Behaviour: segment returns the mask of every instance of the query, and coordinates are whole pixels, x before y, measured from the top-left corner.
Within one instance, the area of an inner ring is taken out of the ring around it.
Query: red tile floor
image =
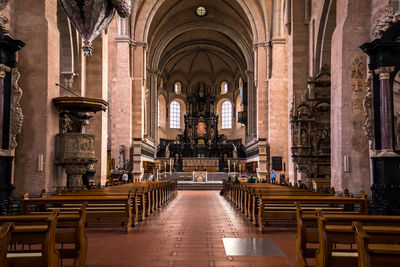
[[[294,266],[295,250],[295,228],[271,228],[266,234],[261,234],[254,225],[250,223],[244,215],[236,210],[224,197],[220,196],[218,191],[179,191],[178,196],[166,206],[160,209],[135,227],[131,233],[125,235],[121,229],[87,229],[88,243],[88,266],[143,266],[156,267],[161,266],[165,267],[216,266],[254,267],[263,266],[273,267]],[[237,238],[271,238],[286,256],[226,256],[222,237]]]

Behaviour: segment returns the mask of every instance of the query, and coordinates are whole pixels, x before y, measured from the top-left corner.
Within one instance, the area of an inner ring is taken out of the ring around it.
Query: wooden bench
[[[9,244],[9,243],[11,236],[11,232],[14,228],[14,224],[11,222],[6,222],[8,223],[4,223],[0,228],[0,267],[6,267],[6,261]]]
[[[390,267],[398,267],[400,264],[400,248],[399,239],[395,240],[397,244],[375,244],[371,241],[371,237],[367,234],[362,223],[358,221],[353,223],[353,228],[355,231],[355,236],[357,245],[358,257],[358,266],[367,267],[381,266]],[[386,231],[394,231],[393,230],[397,232],[400,229],[398,228],[392,229],[386,228]]]
[[[275,220],[296,222],[296,209],[295,202],[299,202],[303,209],[306,208],[310,210],[313,210],[317,208],[321,208],[325,210],[338,211],[346,211],[349,207],[349,205],[358,205],[360,214],[367,214],[367,204],[365,194],[362,192],[362,197],[358,198],[327,196],[311,196],[313,195],[306,196],[302,195],[296,196],[263,196],[259,198],[258,213],[258,224],[261,231],[263,231],[264,222],[274,221]]]
[[[357,266],[358,258],[358,253],[351,245],[349,249],[344,247],[339,248],[335,247],[335,244],[355,244],[356,240],[350,216],[347,220],[341,220],[338,218],[329,219],[329,215],[322,214],[322,211],[318,211],[318,231],[319,245],[315,256],[316,258],[316,267],[326,267],[335,266],[348,267]],[[400,242],[400,227],[386,226],[388,225],[395,224],[399,225],[398,218],[393,219],[388,216],[387,221],[381,218],[374,223],[373,215],[370,219],[364,217],[364,222],[370,224],[364,227],[365,232],[369,234],[374,241],[374,243],[386,244],[387,243],[392,244]],[[363,217],[352,216],[354,221],[360,219]]]
[[[300,203],[296,202],[297,229],[296,244],[296,262],[299,267],[307,266],[306,259],[315,259],[315,254],[318,247],[311,247],[311,244],[319,244],[318,225],[318,216],[316,212],[305,211],[300,207]],[[362,214],[352,211],[335,213],[319,210],[318,212],[319,216],[323,216],[325,219],[327,224],[332,225],[346,225],[349,230],[353,220],[359,220],[363,222],[367,225],[379,225],[381,226],[396,225],[400,226],[400,216],[374,216]],[[354,238],[350,234],[350,239]]]
[[[51,267],[60,266],[60,259],[59,252],[56,250],[55,245],[56,230],[58,210],[55,210],[45,219],[44,224],[23,225],[17,226],[11,231],[10,244],[40,244],[40,249],[26,250],[27,249],[21,250],[17,249],[7,252],[6,266],[36,266]],[[15,248],[19,248],[16,245]]]
[[[87,203],[83,203],[81,208],[78,214],[63,214],[59,213],[57,217],[57,225],[55,242],[59,245],[57,249],[60,255],[61,260],[64,259],[73,259],[74,261],[73,266],[77,267],[86,265],[87,253],[87,240],[85,231],[86,211]],[[13,222],[15,226],[28,225],[43,225],[48,215],[21,215],[17,216],[0,216],[0,224],[4,224],[7,222]],[[73,245],[73,247],[65,248],[64,245]]]
[[[133,222],[132,210],[134,206],[131,200],[132,198],[131,193],[124,195],[102,195],[98,196],[94,195],[67,195],[42,198],[31,198],[23,199],[22,206],[22,211],[24,215],[35,214],[41,214],[55,208],[61,209],[63,213],[71,212],[72,213],[76,213],[84,202],[88,203],[86,217],[89,224],[98,226],[105,223],[110,224],[108,223],[117,222],[124,227],[126,233],[130,232],[132,228]],[[39,210],[32,209],[30,208],[36,206]]]

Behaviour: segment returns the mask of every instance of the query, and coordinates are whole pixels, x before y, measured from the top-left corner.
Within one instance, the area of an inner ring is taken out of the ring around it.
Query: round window
[[[198,16],[202,16],[201,17],[206,15],[206,11],[205,7],[201,6],[196,9],[196,13]]]

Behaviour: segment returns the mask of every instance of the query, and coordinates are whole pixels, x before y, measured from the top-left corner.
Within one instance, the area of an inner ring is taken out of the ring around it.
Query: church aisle
[[[177,198],[135,227],[133,231],[127,235],[117,229],[87,229],[88,243],[88,266],[141,266],[157,267],[222,266],[255,267],[262,266],[279,267],[294,266],[295,248],[295,229],[272,229],[268,234],[260,234],[254,226],[248,222],[244,215],[238,212],[216,191],[179,191]],[[277,252],[284,256],[227,256],[225,251],[223,238],[242,238],[240,239],[225,239],[225,244],[229,245],[236,241],[247,243],[256,248],[250,251],[260,253],[259,246],[261,241],[268,241],[271,246],[268,251],[263,248],[261,254]],[[244,238],[261,238],[263,239],[249,240]],[[274,248],[274,242],[278,247]]]

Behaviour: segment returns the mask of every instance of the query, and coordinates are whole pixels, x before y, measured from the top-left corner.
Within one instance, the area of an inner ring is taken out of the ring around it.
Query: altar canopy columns
[[[96,52],[91,57],[87,57],[86,72],[86,97],[101,99],[108,102],[108,36],[104,32],[102,35],[97,37],[92,43]],[[96,172],[94,176],[95,184],[101,183],[103,185],[105,184],[107,176],[107,143],[108,121],[108,111],[103,112],[101,111],[95,114],[89,125],[86,126],[86,133],[95,135],[95,142],[94,144],[95,156],[97,160],[95,167]]]
[[[129,150],[132,145],[132,86],[130,70],[131,55],[130,40],[129,36],[124,32],[117,29],[118,27],[122,28],[122,23],[126,23],[126,20],[118,19],[114,19],[110,26],[108,33],[108,52],[109,50],[108,65],[109,71],[108,82],[110,89],[109,109],[111,125],[109,125],[111,148],[111,158],[118,159],[120,154],[120,148],[123,144],[127,149],[127,155],[129,160]]]
[[[27,190],[33,194],[38,194],[43,189],[49,192],[55,190],[57,175],[57,167],[54,163],[54,152],[55,137],[59,129],[59,115],[52,103],[52,99],[59,96],[60,89],[55,84],[60,82],[60,40],[57,25],[57,1],[51,0],[27,0],[23,1],[14,1],[14,31],[13,36],[24,41],[28,45],[19,54],[19,70],[21,74],[19,85],[23,90],[23,96],[21,100],[21,106],[24,116],[22,131],[18,139],[18,145],[16,149],[15,168],[15,175],[16,196]]]
[[[5,94],[4,96],[5,91],[4,84],[4,80],[6,77],[6,73],[11,71],[11,68],[10,68],[3,64],[0,64],[0,149],[2,149],[5,144],[3,144],[3,132],[5,129],[4,124],[5,104]]]
[[[375,74],[379,75],[379,82],[380,86],[379,91],[379,113],[380,118],[381,150],[388,151],[393,151],[393,117],[392,102],[393,100],[390,85],[390,77],[395,68],[393,67],[381,67],[375,70]]]
[[[308,38],[309,32],[308,25],[304,23],[305,21],[305,16],[304,12],[298,12],[301,10],[305,10],[305,1],[289,1],[286,3],[291,6],[285,10],[287,11],[286,24],[287,29],[290,33],[287,38],[288,72],[288,102],[293,104],[295,108],[301,103],[303,90],[307,87],[307,77],[309,77],[308,68],[304,67],[309,61],[309,45]],[[292,185],[297,179],[297,172],[296,167],[293,161],[289,160],[287,165],[288,167],[288,176]],[[292,147],[292,139],[290,127],[292,127],[288,123],[288,147]],[[289,104],[288,111],[293,107]]]

